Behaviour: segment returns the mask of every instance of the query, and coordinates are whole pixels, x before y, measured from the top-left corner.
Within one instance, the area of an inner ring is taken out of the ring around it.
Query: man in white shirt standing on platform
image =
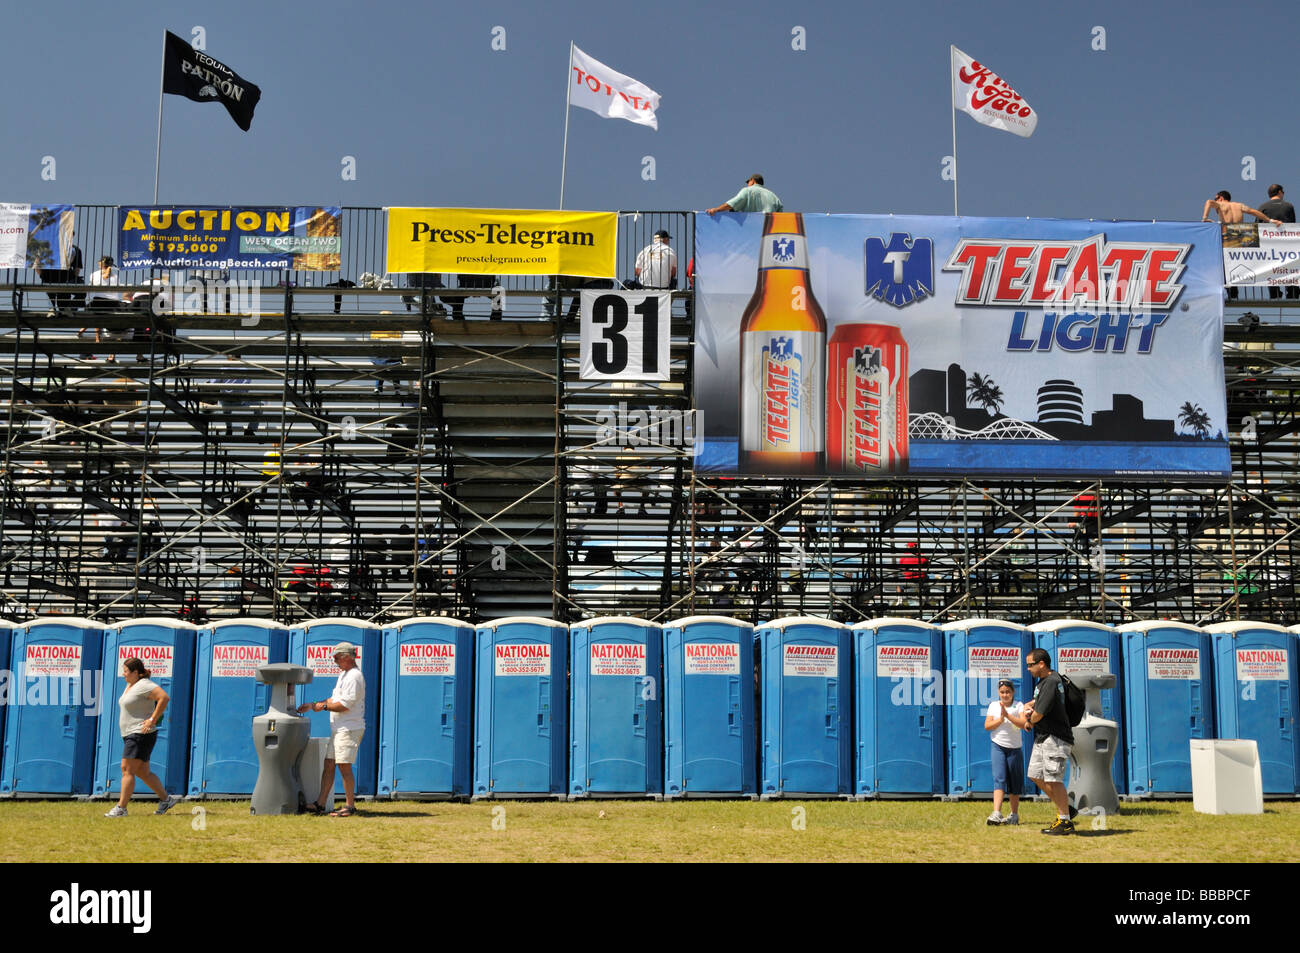
[[[349,643],[343,642],[335,646],[334,659],[342,672],[337,680],[329,700],[299,705],[298,712],[328,710],[330,714],[330,741],[326,754],[320,788],[322,799],[333,786],[336,762],[342,779],[345,795],[345,807],[329,813],[334,817],[350,817],[356,813],[355,800],[356,783],[353,768],[365,729],[365,682],[356,660],[356,648]],[[326,813],[328,806],[319,799],[309,807],[312,812],[319,815]]]
[[[641,250],[637,256],[635,264],[635,275],[643,288],[652,289],[666,289],[674,286],[677,273],[677,256],[669,244],[671,236],[666,230],[661,229],[655,233],[652,243]]]

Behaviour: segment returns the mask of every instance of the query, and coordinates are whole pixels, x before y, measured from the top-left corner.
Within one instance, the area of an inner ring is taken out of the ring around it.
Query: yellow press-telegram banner
[[[616,272],[617,214],[612,212],[426,208],[392,208],[388,209],[387,270],[393,273],[416,272],[497,275],[566,275],[613,278]]]

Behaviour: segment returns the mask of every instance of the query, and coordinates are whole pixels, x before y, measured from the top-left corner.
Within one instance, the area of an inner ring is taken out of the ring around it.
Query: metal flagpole
[[[569,124],[570,104],[570,96],[568,84],[571,80],[573,69],[573,56],[574,44],[571,40],[568,76],[566,78],[566,112],[564,142],[562,161],[562,170],[559,209],[564,210],[564,199],[565,177],[567,162],[567,144]]]
[[[164,29],[164,44],[161,69],[160,70],[160,92],[158,116],[157,144],[155,166],[155,180],[153,204],[157,206],[158,200],[159,166],[160,158],[163,103],[163,89],[165,82],[166,52],[166,39],[167,31]]]
[[[950,44],[950,62],[949,79],[952,120],[953,168],[954,216],[958,216],[958,170],[956,140],[955,103],[955,89],[953,79],[956,47]]]

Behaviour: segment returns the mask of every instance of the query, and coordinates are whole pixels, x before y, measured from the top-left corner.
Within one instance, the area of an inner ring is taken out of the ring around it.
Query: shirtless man
[[[1215,197],[1207,200],[1204,207],[1202,221],[1208,222],[1208,217],[1212,209],[1217,212],[1221,222],[1225,224],[1237,224],[1242,223],[1245,213],[1253,214],[1259,220],[1268,221],[1275,225],[1281,225],[1281,221],[1273,218],[1253,208],[1246,206],[1242,203],[1232,201],[1229,191],[1223,190],[1217,193]]]

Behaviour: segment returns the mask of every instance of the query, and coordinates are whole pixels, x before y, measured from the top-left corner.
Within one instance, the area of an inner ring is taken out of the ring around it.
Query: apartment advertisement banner
[[[340,269],[341,237],[341,210],[336,207],[136,206],[118,208],[118,265],[123,268],[195,268],[332,271]]]
[[[694,389],[703,424],[696,440],[698,469],[720,472],[877,477],[999,475],[1018,477],[1227,478],[1230,468],[1223,360],[1222,248],[1217,224],[890,216],[721,213],[696,216],[697,322]]]
[[[388,213],[387,268],[390,273],[429,273],[499,275],[564,275],[607,278],[616,277],[617,214],[612,212],[425,208],[389,208]]]
[[[1300,285],[1300,225],[1288,224],[1277,226],[1263,223],[1255,224],[1222,224],[1223,268],[1226,284],[1234,286],[1285,286]]]
[[[73,205],[33,205],[25,203],[0,203],[0,268],[7,269],[37,268],[58,270],[67,268],[68,255],[72,247],[75,213]]]

